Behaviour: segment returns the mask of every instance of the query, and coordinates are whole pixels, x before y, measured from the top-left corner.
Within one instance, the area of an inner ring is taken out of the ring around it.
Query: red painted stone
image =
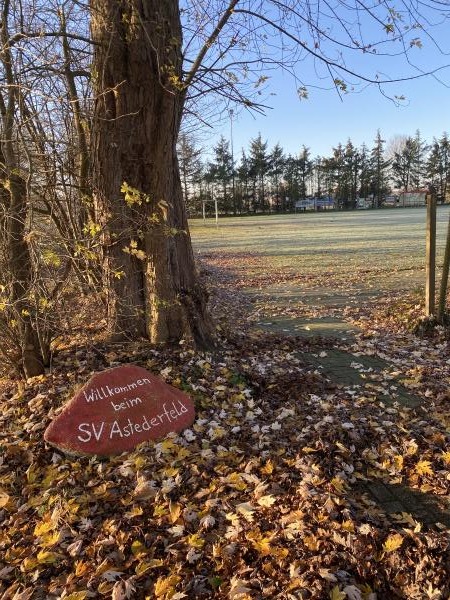
[[[190,426],[195,418],[195,409],[190,397],[142,368],[134,365],[127,365],[96,373],[46,429],[43,439],[62,450],[71,453],[91,455],[111,455],[131,450],[144,441],[162,438],[169,432],[178,432]]]

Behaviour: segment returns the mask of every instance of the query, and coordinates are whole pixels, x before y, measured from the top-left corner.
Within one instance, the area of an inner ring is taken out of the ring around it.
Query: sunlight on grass
[[[214,221],[193,220],[190,224],[195,251],[212,259],[233,259],[233,268],[254,275],[260,273],[289,274],[303,278],[320,278],[322,285],[327,276],[333,279],[333,285],[364,283],[364,287],[398,290],[415,288],[424,284],[425,252],[425,230],[426,212],[424,208],[352,212],[338,212],[232,218],[221,218],[217,228]],[[442,261],[449,207],[438,207],[437,244],[438,266]],[[250,255],[254,259],[250,264]]]

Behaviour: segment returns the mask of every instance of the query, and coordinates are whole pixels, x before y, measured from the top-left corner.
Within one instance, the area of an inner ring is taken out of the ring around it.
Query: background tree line
[[[296,156],[285,152],[279,143],[270,149],[260,134],[250,141],[248,148],[242,150],[236,160],[230,142],[222,136],[213,147],[210,158],[189,134],[181,134],[178,145],[178,149],[184,196],[189,213],[193,216],[202,214],[203,203],[210,212],[213,208],[212,200],[217,199],[220,213],[232,215],[252,213],[291,212],[295,210],[295,203],[308,197],[333,197],[340,208],[354,209],[358,198],[370,199],[374,208],[380,207],[386,195],[396,191],[408,191],[432,185],[436,188],[438,200],[444,201],[449,190],[450,174],[450,151],[448,134],[444,133],[430,144],[423,140],[419,130],[412,136],[396,136],[388,146],[378,130],[370,148],[364,144],[358,148],[350,140],[333,148],[331,156],[312,156],[309,148],[303,145]]]

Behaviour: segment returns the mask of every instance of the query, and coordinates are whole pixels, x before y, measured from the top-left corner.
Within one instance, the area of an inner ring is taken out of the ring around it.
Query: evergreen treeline
[[[231,143],[222,136],[213,148],[212,159],[203,161],[204,151],[185,133],[179,137],[178,151],[185,201],[191,216],[200,215],[205,204],[209,213],[213,208],[213,202],[217,201],[220,213],[233,215],[253,213],[284,212],[294,211],[296,202],[312,197],[319,198],[332,197],[336,205],[343,209],[355,209],[358,198],[365,198],[373,208],[381,207],[386,196],[397,191],[409,191],[434,185],[439,201],[443,202],[450,192],[449,141],[448,133],[444,133],[430,144],[423,140],[419,131],[412,137],[408,135],[398,139],[387,157],[386,143],[378,130],[371,149],[364,144],[358,148],[349,139],[345,145],[339,143],[328,157],[312,156],[309,148],[303,145],[297,155],[287,154],[278,143],[271,150],[260,134],[250,141],[249,147],[241,151],[239,158],[235,159]]]

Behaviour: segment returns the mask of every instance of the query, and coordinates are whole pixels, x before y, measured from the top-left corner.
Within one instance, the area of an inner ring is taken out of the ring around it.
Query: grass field
[[[218,228],[213,220],[193,220],[190,225],[195,250],[209,262],[221,264],[240,281],[251,287],[271,287],[281,292],[280,286],[290,286],[293,292],[300,286],[305,290],[321,289],[336,294],[351,290],[360,293],[383,293],[387,290],[393,291],[410,290],[424,285],[426,212],[423,208],[372,211],[319,213],[220,219]],[[438,265],[441,261],[450,207],[438,207]]]

